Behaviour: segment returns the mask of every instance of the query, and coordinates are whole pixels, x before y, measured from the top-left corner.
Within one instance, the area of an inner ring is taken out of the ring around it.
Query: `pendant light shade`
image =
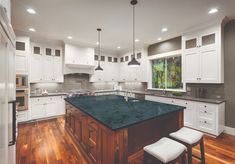
[[[131,2],[130,2],[133,7],[133,54],[134,56],[128,64],[128,66],[132,67],[136,67],[140,66],[140,63],[136,60],[135,55],[135,5],[138,3],[137,0],[131,0]]]
[[[98,65],[95,69],[95,71],[103,71],[103,69],[100,65],[99,63]]]
[[[101,47],[100,36],[100,32],[103,31],[99,28],[97,29],[98,33],[98,65],[95,69],[95,71],[103,71],[103,69],[100,65],[100,61],[101,51]]]

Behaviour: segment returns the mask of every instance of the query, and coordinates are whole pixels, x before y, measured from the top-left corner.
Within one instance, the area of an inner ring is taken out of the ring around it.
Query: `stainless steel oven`
[[[16,93],[16,101],[17,111],[21,111],[28,110],[28,94],[27,90],[17,90]]]
[[[26,75],[16,75],[16,87],[17,89],[21,89],[28,88],[28,76]]]

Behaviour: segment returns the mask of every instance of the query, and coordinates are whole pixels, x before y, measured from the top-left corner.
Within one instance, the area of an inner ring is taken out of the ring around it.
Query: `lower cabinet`
[[[98,148],[97,143],[98,139],[99,129],[98,123],[96,123],[96,121],[90,118],[85,114],[72,106],[73,105],[67,104],[66,105],[66,126],[73,135],[74,137],[79,143],[82,148],[86,153],[92,161],[94,163],[96,163],[98,155]]]
[[[30,118],[31,120],[50,117],[61,115],[64,115],[65,113],[65,104],[64,100],[65,96],[49,96],[47,97],[42,97],[34,98],[30,98],[30,113],[31,117]]]
[[[184,111],[184,126],[190,127],[201,131],[207,133],[217,136],[218,136],[224,131],[225,123],[225,103],[216,104],[210,103],[201,102],[185,100],[177,99],[162,97],[146,95],[145,99],[147,100],[160,102],[170,104],[182,106],[185,106],[186,108]]]

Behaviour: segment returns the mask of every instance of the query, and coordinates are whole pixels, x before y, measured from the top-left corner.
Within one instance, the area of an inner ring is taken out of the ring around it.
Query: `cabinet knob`
[[[204,113],[207,113],[207,111],[204,111]]]
[[[185,104],[187,105],[189,103],[186,102]]]
[[[205,105],[204,107],[206,108],[208,106]]]
[[[204,123],[207,123],[207,121],[204,121]]]

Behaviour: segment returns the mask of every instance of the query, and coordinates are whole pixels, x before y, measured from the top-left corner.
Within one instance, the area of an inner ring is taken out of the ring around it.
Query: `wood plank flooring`
[[[23,124],[19,125],[18,129],[17,148],[17,164],[87,164],[87,163],[66,131],[64,127],[64,118],[58,118],[45,121]],[[217,138],[213,138],[205,135],[205,146],[206,160],[206,164],[235,164],[235,136],[227,135],[228,134],[223,134]],[[198,147],[193,150],[194,154],[199,155],[199,149]],[[194,159],[193,163],[196,164],[201,163],[195,159]]]

